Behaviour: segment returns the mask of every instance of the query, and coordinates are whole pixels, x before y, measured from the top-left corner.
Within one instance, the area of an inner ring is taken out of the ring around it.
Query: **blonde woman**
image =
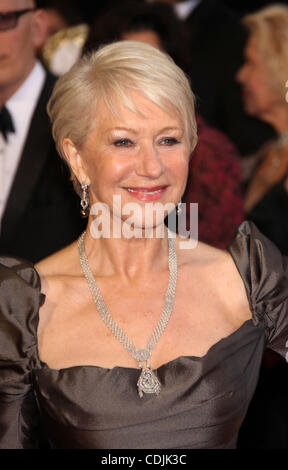
[[[272,5],[252,14],[246,16],[243,21],[249,32],[249,36],[245,51],[245,61],[242,67],[238,72],[237,78],[243,89],[243,97],[246,110],[249,114],[255,116],[268,123],[275,129],[276,138],[264,144],[253,158],[255,167],[249,177],[244,206],[248,218],[254,221],[261,230],[278,245],[282,252],[288,255],[288,226],[287,221],[288,199],[287,195],[288,185],[287,179],[288,173],[288,105],[286,99],[288,72],[288,7],[284,5]]]
[[[1,258],[0,272],[0,446],[12,448],[37,447],[37,427],[40,422],[52,448],[153,449],[182,448],[235,448],[239,430],[255,388],[265,345],[285,356],[288,331],[286,262],[276,248],[251,224],[242,225],[228,253],[175,235],[164,227],[165,214],[177,206],[185,189],[190,155],[197,142],[194,112],[194,98],[185,75],[168,56],[149,45],[131,41],[121,41],[104,47],[90,56],[85,57],[57,82],[49,106],[57,147],[71,168],[75,186],[81,197],[82,211],[89,214],[87,231],[76,242],[34,267],[18,259]]]

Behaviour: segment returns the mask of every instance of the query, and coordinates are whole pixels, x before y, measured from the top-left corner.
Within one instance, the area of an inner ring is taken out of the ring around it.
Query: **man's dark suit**
[[[43,88],[33,115],[21,159],[15,176],[2,221],[2,228],[0,238],[0,254],[19,256],[35,262],[60,249],[75,240],[83,229],[84,223],[80,216],[80,210],[79,198],[74,192],[66,166],[57,153],[51,132],[51,127],[46,110],[46,106],[56,79],[51,75],[47,73]]]
[[[190,73],[192,84],[192,88],[198,98],[198,110],[210,124],[222,130],[235,142],[241,153],[245,155],[258,149],[262,142],[275,134],[270,127],[262,122],[247,115],[244,111],[240,85],[235,82],[235,75],[243,61],[243,51],[247,37],[247,33],[235,14],[216,0],[202,0],[191,13],[185,22],[188,30],[190,43],[189,52],[191,59]]]

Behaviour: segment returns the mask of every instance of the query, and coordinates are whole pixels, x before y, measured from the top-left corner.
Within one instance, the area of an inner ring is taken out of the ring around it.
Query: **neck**
[[[89,220],[86,232],[85,241],[85,249],[92,272],[97,272],[97,275],[111,275],[116,274],[127,279],[134,279],[146,276],[154,270],[161,269],[168,269],[168,241],[167,230],[163,226],[163,237],[159,238],[155,237],[151,238],[126,238],[122,236],[121,238],[94,238],[91,234],[91,226],[92,220]]]

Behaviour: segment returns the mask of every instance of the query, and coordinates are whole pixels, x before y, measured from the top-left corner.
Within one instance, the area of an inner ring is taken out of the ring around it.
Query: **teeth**
[[[130,188],[127,188],[129,192],[141,192],[145,194],[154,194],[158,193],[162,191],[162,189],[157,190],[153,191],[144,191],[134,190]]]

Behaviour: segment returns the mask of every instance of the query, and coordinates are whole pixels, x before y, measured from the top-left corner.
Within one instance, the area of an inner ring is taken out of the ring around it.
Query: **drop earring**
[[[88,185],[84,182],[82,182],[81,185],[82,193],[82,197],[80,202],[81,210],[82,211],[80,211],[83,218],[87,218],[89,214],[89,198]]]
[[[182,201],[181,198],[176,207],[176,212],[178,217],[182,212],[183,210],[182,207]]]

